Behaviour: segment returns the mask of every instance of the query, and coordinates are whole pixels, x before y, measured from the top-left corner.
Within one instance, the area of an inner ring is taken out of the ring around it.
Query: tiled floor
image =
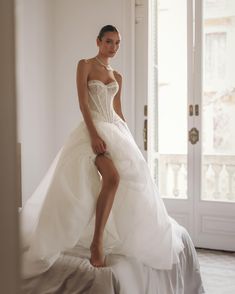
[[[196,249],[197,251],[200,264],[201,272],[205,290],[207,294],[235,294],[235,252],[228,252],[211,250],[201,249]]]

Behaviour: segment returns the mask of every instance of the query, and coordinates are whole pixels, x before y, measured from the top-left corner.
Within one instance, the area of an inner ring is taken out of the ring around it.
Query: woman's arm
[[[114,98],[113,102],[113,106],[115,111],[124,122],[125,122],[125,119],[122,112],[121,101],[121,93],[122,81],[122,77],[120,73],[119,75],[119,73],[115,71],[114,73],[115,77],[115,78],[117,81],[119,85],[119,89],[117,93]]]
[[[106,151],[106,145],[105,143],[99,135],[96,129],[92,119],[88,103],[88,95],[89,97],[87,86],[87,82],[90,66],[90,64],[85,60],[83,59],[78,62],[77,68],[76,79],[78,96],[79,102],[79,106],[83,116],[85,122],[88,129],[89,135],[90,135],[92,148],[95,153],[102,153]]]

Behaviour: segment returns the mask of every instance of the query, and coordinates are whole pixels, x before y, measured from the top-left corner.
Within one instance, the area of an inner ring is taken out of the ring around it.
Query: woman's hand
[[[91,138],[91,146],[95,154],[101,154],[105,152],[106,150],[106,144],[103,140],[99,135],[96,135]]]

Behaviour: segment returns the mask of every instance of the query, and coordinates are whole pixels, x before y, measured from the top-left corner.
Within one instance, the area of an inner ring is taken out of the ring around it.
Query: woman
[[[82,113],[90,135],[92,150],[97,156],[95,160],[95,164],[102,177],[102,189],[99,195],[96,207],[96,215],[95,230],[91,247],[91,263],[95,266],[104,266],[102,249],[103,245],[103,236],[104,228],[108,218],[114,199],[115,194],[119,183],[119,174],[112,160],[106,156],[106,145],[103,139],[99,135],[91,116],[88,102],[89,96],[87,85],[88,81],[101,82],[103,87],[107,87],[117,81],[119,90],[115,96],[114,103],[114,108],[117,114],[125,121],[122,112],[120,99],[122,78],[120,74],[115,71],[113,71],[109,64],[109,59],[115,55],[120,45],[120,36],[117,30],[111,26],[105,26],[100,32],[97,38],[97,45],[99,48],[99,52],[97,56],[88,60],[80,60],[77,69],[77,85],[80,109]]]
[[[108,24],[101,29],[97,38],[98,54],[93,58],[79,60],[77,68],[77,87],[80,107],[84,120],[72,132],[58,153],[46,175],[34,193],[25,204],[21,212],[22,230],[22,245],[25,250],[23,256],[23,273],[26,278],[40,273],[48,269],[59,256],[61,251],[75,246],[90,249],[90,263],[96,267],[102,267],[106,265],[104,259],[105,254],[120,254],[139,259],[145,264],[157,269],[171,269],[173,264],[179,261],[178,256],[184,247],[176,222],[168,216],[166,209],[153,180],[146,162],[134,140],[122,114],[121,101],[122,76],[109,65],[109,61],[116,53],[120,44],[120,35],[117,29]]]

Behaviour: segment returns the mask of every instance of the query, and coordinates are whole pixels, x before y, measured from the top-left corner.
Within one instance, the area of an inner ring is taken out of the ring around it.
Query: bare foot
[[[102,246],[101,244],[92,242],[91,246],[90,247],[91,254],[90,263],[95,267],[104,267],[106,266],[103,255],[103,251]]]

